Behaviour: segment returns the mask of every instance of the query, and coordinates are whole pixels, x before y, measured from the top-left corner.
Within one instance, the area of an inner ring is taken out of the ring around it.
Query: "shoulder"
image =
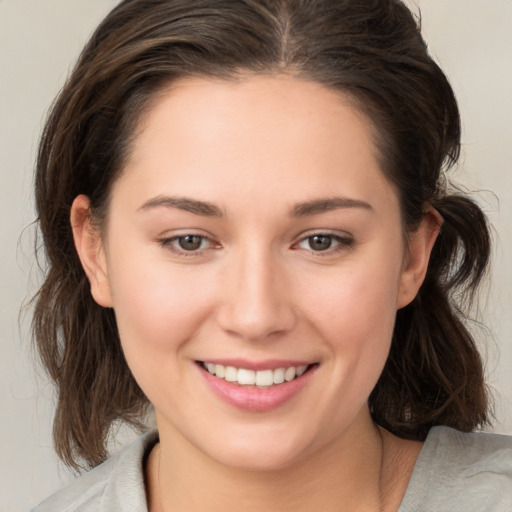
[[[67,486],[50,497],[34,508],[31,512],[123,512],[128,510],[135,512],[147,512],[145,495],[143,461],[150,448],[157,442],[157,432],[152,432],[143,435],[101,464],[78,478]]]
[[[417,461],[400,512],[416,510],[457,511],[469,512],[473,511],[506,512],[512,511],[512,437],[494,434],[476,433],[465,433],[446,427],[436,427],[431,430]]]
[[[479,433],[473,432],[469,433],[461,432],[451,428],[445,427],[435,427],[431,431],[428,437],[426,445],[427,451],[434,452],[436,456],[442,456],[448,460],[451,460],[450,454],[457,454],[458,460],[473,467],[487,467],[488,462],[493,467],[504,462],[503,468],[509,475],[512,468],[510,456],[512,453],[512,437],[504,435],[485,433]]]

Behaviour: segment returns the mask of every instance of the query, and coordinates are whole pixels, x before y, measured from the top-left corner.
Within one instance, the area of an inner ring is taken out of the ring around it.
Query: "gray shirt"
[[[434,427],[430,432],[417,461],[407,490],[398,512],[512,512],[512,437],[491,434],[473,433],[462,433],[446,427]],[[142,436],[102,464],[79,478],[32,510],[32,512],[147,512],[143,469],[145,457],[157,441],[157,432],[152,432]]]

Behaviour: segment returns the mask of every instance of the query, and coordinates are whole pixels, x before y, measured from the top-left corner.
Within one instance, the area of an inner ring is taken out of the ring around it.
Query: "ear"
[[[409,236],[408,248],[404,265],[400,279],[400,285],[397,300],[397,309],[404,307],[410,303],[416,296],[424,280],[427,270],[431,252],[443,222],[441,215],[429,204],[425,204],[424,213],[420,226]]]
[[[70,219],[76,249],[82,265],[90,283],[91,293],[95,301],[100,305],[104,307],[112,307],[112,296],[108,276],[106,259],[101,236],[97,228],[92,225],[90,214],[90,201],[88,197],[84,195],[80,195],[75,198],[71,208]]]

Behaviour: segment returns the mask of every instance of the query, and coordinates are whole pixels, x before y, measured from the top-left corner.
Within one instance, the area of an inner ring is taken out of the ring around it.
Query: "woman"
[[[512,443],[507,437],[470,433],[488,423],[489,413],[481,360],[460,309],[472,297],[487,265],[490,242],[485,216],[473,201],[450,191],[444,173],[458,158],[460,133],[458,109],[449,83],[428,54],[411,13],[400,1],[213,0],[179,1],[127,0],[118,5],[94,33],[50,115],[41,141],[36,178],[36,202],[50,269],[36,301],[34,329],[41,356],[59,391],[54,433],[57,452],[71,467],[95,467],[35,510],[49,510],[323,510],[407,511],[428,510],[509,510],[512,506]],[[120,419],[141,428],[150,404],[158,427],[107,461],[105,442],[112,424]]]

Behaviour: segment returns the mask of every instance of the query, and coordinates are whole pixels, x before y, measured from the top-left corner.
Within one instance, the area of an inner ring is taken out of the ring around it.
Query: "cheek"
[[[131,251],[131,258],[116,257],[116,267],[111,269],[110,278],[115,313],[122,346],[128,363],[138,381],[140,375],[165,372],[169,378],[170,374],[178,376],[176,363],[183,349],[194,336],[197,329],[208,315],[209,301],[203,292],[212,288],[206,275],[192,280],[191,275],[192,268],[182,267],[174,267],[164,260],[157,261],[146,254],[139,254],[135,251]]]
[[[303,289],[304,307],[311,322],[321,334],[324,341],[336,355],[333,359],[340,373],[361,379],[362,385],[366,385],[363,378],[377,379],[386,361],[390,346],[396,315],[396,300],[399,288],[400,269],[400,255],[391,254],[388,258],[356,259],[332,275],[309,281]]]
[[[369,331],[393,324],[396,313],[396,300],[398,295],[400,271],[399,266],[392,259],[391,264],[371,262],[367,265],[363,262],[356,262],[320,280],[318,278],[305,283],[305,289],[303,294],[308,303],[307,309],[316,311],[325,327],[337,330],[343,328],[343,334],[348,335],[362,331]]]

